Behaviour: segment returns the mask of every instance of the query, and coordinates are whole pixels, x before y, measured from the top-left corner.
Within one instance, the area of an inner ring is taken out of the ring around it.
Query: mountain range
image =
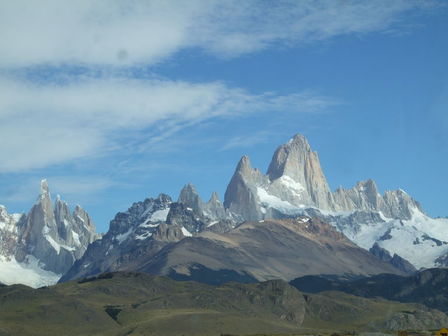
[[[52,272],[50,283],[62,275],[60,281],[92,276],[111,271],[136,271],[169,276],[178,279],[191,279],[217,284],[230,280],[249,282],[276,279],[290,280],[305,275],[328,274],[349,274],[363,276],[385,273],[401,275],[410,274],[421,268],[448,266],[448,218],[430,218],[419,203],[401,189],[380,194],[374,180],[359,181],[353,188],[331,191],[321,167],[317,153],[312,150],[305,137],[298,134],[276,150],[265,174],[252,166],[247,155],[241,158],[229,183],[222,203],[215,192],[207,203],[203,201],[192,184],[187,184],[181,191],[176,202],[164,194],[135,203],[125,212],[119,212],[111,222],[108,232],[99,239],[87,214],[78,206],[71,215],[67,205],[58,198],[53,209],[46,181],[42,183],[41,194],[36,204],[28,215],[8,215],[3,207],[0,219],[0,234],[3,264],[14,262],[24,265],[24,261],[33,262],[45,272]],[[0,282],[12,283],[6,276]]]

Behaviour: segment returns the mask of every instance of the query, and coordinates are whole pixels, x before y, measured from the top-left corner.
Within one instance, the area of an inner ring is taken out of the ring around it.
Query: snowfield
[[[62,275],[63,274],[56,274],[52,272],[46,271],[41,268],[37,259],[30,255],[26,257],[27,262],[19,263],[13,257],[10,261],[3,257],[0,257],[0,282],[1,282],[7,285],[20,283],[35,288],[56,284]]]

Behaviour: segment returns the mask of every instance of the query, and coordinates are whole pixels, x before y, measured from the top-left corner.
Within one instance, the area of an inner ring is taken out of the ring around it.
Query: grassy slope
[[[287,334],[307,334],[312,329],[321,333],[330,333],[337,330],[366,330],[371,322],[377,321],[377,326],[398,312],[416,310],[413,305],[386,301],[360,298],[338,292],[330,292],[317,295],[307,295],[305,300],[301,293],[283,282],[274,282],[248,285],[232,284],[217,287],[191,282],[177,282],[166,278],[154,277],[144,274],[116,274],[112,277],[82,283],[70,282],[47,288],[35,290],[22,286],[13,286],[0,288],[0,335],[181,335],[260,334],[280,333]]]

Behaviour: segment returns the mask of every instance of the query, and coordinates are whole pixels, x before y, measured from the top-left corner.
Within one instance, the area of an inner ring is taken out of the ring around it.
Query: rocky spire
[[[41,194],[41,195],[48,194],[48,196],[50,192],[49,191],[48,183],[46,179],[42,179],[40,184]]]
[[[213,192],[211,196],[209,201],[205,204],[204,209],[206,213],[204,214],[214,220],[220,220],[225,219],[227,218],[227,214],[224,207],[223,203],[221,202],[217,193]]]
[[[57,274],[61,274],[71,267],[74,261],[82,256],[88,245],[95,238],[95,227],[86,213],[82,215],[86,220],[88,217],[88,225],[82,221],[77,222],[71,213],[68,204],[58,196],[53,207],[50,191],[47,180],[42,180],[40,186],[40,194],[35,205],[32,208],[26,217],[25,222],[20,228],[18,243],[19,247],[15,256],[17,261],[23,262],[27,255],[32,255],[44,265],[45,270],[51,271]]]
[[[296,202],[309,206],[314,206],[326,210],[333,210],[333,202],[331,193],[328,184],[321,168],[319,159],[317,153],[312,151],[308,142],[303,135],[297,134],[285,144],[278,147],[274,154],[267,173],[271,181],[283,178],[285,183],[291,185],[295,183],[296,189],[304,189],[299,198]]]
[[[216,192],[212,192],[210,199],[208,203],[212,204],[215,203],[221,203],[219,197],[218,193]]]
[[[203,203],[195,187],[192,183],[188,183],[188,184],[184,186],[180,193],[178,200],[179,203],[183,203],[186,207],[190,207],[191,208],[197,212],[201,213],[203,208]]]
[[[248,220],[257,220],[262,218],[262,215],[257,194],[257,187],[267,183],[267,177],[262,174],[259,170],[252,168],[249,158],[247,156],[243,156],[240,160],[225,193],[224,207]]]
[[[68,230],[69,228],[67,223],[73,222],[73,218],[70,212],[69,206],[66,202],[62,201],[59,195],[58,195],[55,202],[54,211],[54,215],[59,235],[63,240],[67,240],[70,234]]]

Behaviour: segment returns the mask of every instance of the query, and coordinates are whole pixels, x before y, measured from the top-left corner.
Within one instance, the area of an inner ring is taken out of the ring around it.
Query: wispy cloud
[[[107,155],[124,149],[143,150],[142,142],[150,146],[185,127],[215,118],[234,118],[264,111],[291,111],[308,112],[322,109],[334,103],[331,99],[306,93],[281,96],[270,93],[256,95],[239,88],[232,88],[218,82],[196,84],[180,81],[115,78],[91,78],[64,84],[44,83],[37,84],[13,79],[3,79],[0,83],[0,133],[3,139],[0,143],[0,151],[7,160],[0,160],[0,172],[8,172],[32,169],[83,158],[93,155]]]
[[[235,136],[230,138],[226,140],[226,142],[222,145],[221,150],[227,150],[235,148],[240,148],[251,147],[258,144],[262,143],[267,142],[270,135],[270,133],[265,131],[261,131],[256,133],[243,136]]]
[[[81,64],[125,66],[139,64],[153,64],[164,60],[183,49],[198,48],[221,57],[232,57],[264,49],[277,42],[284,45],[305,43],[348,34],[363,34],[378,31],[386,31],[399,23],[403,14],[413,10],[420,10],[434,7],[441,2],[433,0],[300,0],[263,1],[253,0],[239,1],[235,0],[145,1],[88,0],[72,1],[48,0],[37,2],[29,0],[2,1],[0,5],[0,67],[18,67],[42,64]]]

